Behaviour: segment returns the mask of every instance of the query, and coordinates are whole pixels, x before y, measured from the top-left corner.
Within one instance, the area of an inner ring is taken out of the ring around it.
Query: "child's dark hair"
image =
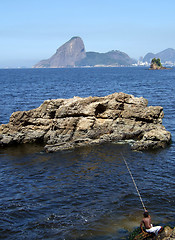
[[[149,214],[146,210],[143,215],[145,216],[143,217],[148,217],[149,215]]]

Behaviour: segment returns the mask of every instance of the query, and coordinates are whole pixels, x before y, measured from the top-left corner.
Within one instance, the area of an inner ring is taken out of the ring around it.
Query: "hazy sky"
[[[55,0],[0,0],[0,67],[6,67],[31,66],[42,59],[47,59],[57,51],[55,50],[74,36],[80,36],[83,40],[85,45],[86,51],[91,51],[106,52],[112,50],[119,50],[124,52],[133,58],[138,58],[149,52],[156,53],[170,47],[175,49],[175,0],[147,0],[145,1],[139,0]]]

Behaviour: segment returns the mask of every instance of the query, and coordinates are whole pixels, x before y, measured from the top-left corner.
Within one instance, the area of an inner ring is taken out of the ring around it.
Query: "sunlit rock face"
[[[4,146],[16,144],[36,142],[43,143],[47,152],[50,152],[84,146],[91,144],[99,144],[109,142],[129,141],[131,144],[131,148],[135,150],[140,150],[160,148],[164,148],[171,140],[171,135],[162,124],[163,112],[163,108],[160,106],[147,106],[148,101],[142,97],[138,98],[128,94],[122,93],[115,93],[104,97],[90,97],[84,98],[76,97],[69,99],[63,99],[47,100],[38,108],[27,111],[21,111],[15,112],[11,115],[9,124],[2,124],[0,127],[0,145]]]
[[[82,59],[86,57],[85,47],[83,42],[81,38],[79,37],[74,37],[57,49],[56,53],[50,58],[46,60],[43,60],[38,63],[33,67],[36,68],[58,68],[69,67],[73,67],[77,64],[75,63],[78,62],[82,60]]]

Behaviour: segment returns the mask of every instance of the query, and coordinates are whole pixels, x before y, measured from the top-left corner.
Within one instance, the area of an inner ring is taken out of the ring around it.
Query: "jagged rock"
[[[142,97],[138,98],[124,93],[115,93],[108,96],[102,97],[89,97],[85,98],[75,97],[71,99],[63,99],[47,100],[38,108],[27,111],[21,111],[15,112],[11,115],[9,124],[2,124],[0,127],[0,145],[5,146],[13,144],[36,142],[41,142],[45,144],[45,151],[50,152],[93,144],[98,144],[108,142],[117,142],[127,140],[133,140],[131,147],[135,150],[164,147],[171,141],[171,134],[166,130],[162,124],[163,112],[163,108],[159,106],[147,106],[148,101]]]

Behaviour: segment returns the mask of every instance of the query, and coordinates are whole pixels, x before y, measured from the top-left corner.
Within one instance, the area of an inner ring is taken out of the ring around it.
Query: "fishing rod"
[[[122,153],[121,154],[121,155],[124,161],[130,175],[135,187],[141,202],[144,209],[146,212],[146,208],[144,204],[141,196],[136,184],[130,169],[127,163],[125,158],[124,157]]]

